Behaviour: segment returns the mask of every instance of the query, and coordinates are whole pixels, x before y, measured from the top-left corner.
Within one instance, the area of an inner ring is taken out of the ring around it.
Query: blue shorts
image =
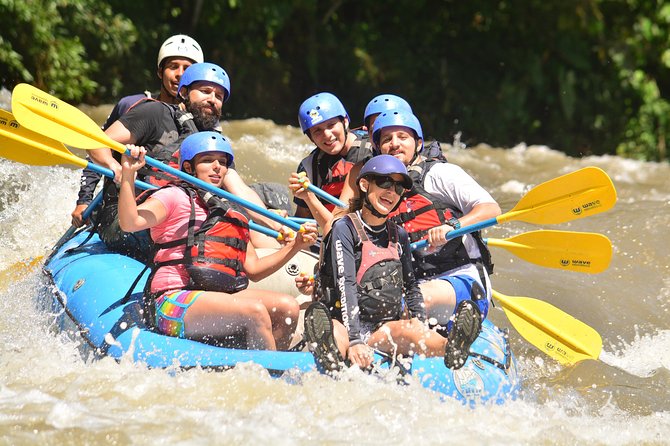
[[[444,276],[440,276],[439,279],[448,281],[454,288],[456,297],[455,308],[463,301],[469,299],[473,300],[478,306],[483,318],[487,316],[490,304],[485,292],[481,299],[475,300],[472,295],[473,284],[476,284],[481,287],[478,281],[468,275]]]

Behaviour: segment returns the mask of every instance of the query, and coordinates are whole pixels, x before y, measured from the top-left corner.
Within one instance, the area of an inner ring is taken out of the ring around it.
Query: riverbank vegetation
[[[392,2],[291,0],[152,0],[131,2],[124,0],[0,0],[0,84],[10,90],[17,82],[29,82],[72,103],[106,103],[156,85],[155,58],[159,44],[172,33],[188,33],[202,44],[207,60],[222,65],[232,78],[232,97],[224,108],[226,119],[261,117],[296,126],[296,112],[301,100],[318,91],[331,91],[340,97],[350,112],[353,124],[359,125],[367,101],[378,93],[396,93],[408,99],[420,117],[427,135],[449,143],[457,134],[468,146],[482,141],[497,146],[512,146],[518,143],[544,144],[573,156],[612,154],[654,161],[669,160],[666,144],[670,131],[670,5],[660,0],[584,0],[561,2],[538,0],[400,0]]]

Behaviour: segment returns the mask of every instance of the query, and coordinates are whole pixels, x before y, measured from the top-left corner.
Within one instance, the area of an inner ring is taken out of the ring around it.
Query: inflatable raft
[[[75,333],[83,339],[82,349],[98,357],[109,356],[116,359],[129,358],[153,368],[179,367],[184,368],[196,367],[226,369],[244,362],[252,362],[260,365],[276,376],[290,370],[305,372],[317,370],[311,353],[304,351],[281,352],[249,350],[209,344],[166,336],[146,329],[140,312],[142,293],[148,272],[144,273],[131,290],[132,284],[144,270],[144,265],[129,257],[108,251],[97,235],[82,231],[65,243],[47,259],[43,268],[48,280],[41,302],[57,315],[57,329]],[[408,360],[400,369],[403,373],[413,375],[425,387],[466,402],[494,401],[499,404],[515,396],[519,386],[515,363],[506,334],[487,320],[480,335],[471,348],[472,354],[463,368],[453,371],[445,367],[442,358],[423,358],[418,356]],[[316,258],[308,253],[298,256],[284,268],[255,286],[298,294],[293,278],[301,272],[311,272]],[[381,357],[377,357],[382,369],[390,366]]]

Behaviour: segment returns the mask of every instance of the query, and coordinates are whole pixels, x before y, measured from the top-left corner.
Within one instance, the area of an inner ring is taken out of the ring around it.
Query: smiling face
[[[309,133],[310,138],[319,149],[330,155],[345,155],[342,152],[346,142],[346,127],[348,124],[347,118],[334,117],[316,125],[310,128]]]
[[[191,59],[180,57],[169,57],[162,62],[161,67],[161,71],[159,71],[158,75],[161,80],[162,88],[172,97],[176,97],[180,79],[186,69],[194,63]]]
[[[381,154],[390,154],[398,159],[406,165],[410,164],[414,158],[417,148],[422,143],[421,138],[417,140],[414,131],[408,127],[400,126],[392,126],[382,128],[379,141]]]
[[[399,174],[393,174],[380,176],[372,175],[359,179],[359,187],[363,193],[367,192],[367,200],[380,214],[387,215],[394,209],[402,197],[405,190],[403,186],[404,180],[403,176]]]
[[[196,178],[211,184],[217,187],[221,187],[228,169],[229,160],[226,153],[213,151],[197,154],[193,160],[193,163],[189,161],[184,162],[184,169],[187,173],[194,174]],[[195,172],[193,172],[193,164],[195,165]]]
[[[186,109],[193,115],[195,123],[200,130],[211,130],[216,128],[219,124],[222,106],[225,98],[225,90],[218,84],[206,81],[198,81],[188,87],[188,93],[186,101]],[[184,86],[181,93],[184,94]]]

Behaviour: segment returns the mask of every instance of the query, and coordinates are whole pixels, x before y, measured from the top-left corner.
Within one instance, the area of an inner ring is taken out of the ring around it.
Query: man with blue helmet
[[[332,217],[333,204],[322,200],[312,193],[305,190],[300,176],[305,174],[309,182],[336,197],[340,195],[344,181],[353,164],[369,159],[373,155],[370,146],[359,136],[349,129],[349,115],[340,101],[334,94],[323,92],[312,96],[304,101],[299,108],[298,119],[301,130],[317,147],[300,162],[296,173],[293,173],[289,179],[289,187],[295,195],[296,216],[300,217],[315,218],[320,225],[325,225]]]
[[[166,39],[159,49],[157,63],[157,77],[161,80],[159,92],[152,93],[148,90],[142,93],[123,97],[114,107],[102,127],[103,131],[108,128],[132,107],[140,102],[153,98],[159,101],[171,104],[178,104],[177,91],[179,82],[184,72],[191,64],[203,62],[204,58],[200,45],[191,37],[181,34],[177,34]],[[85,168],[82,173],[81,184],[75,209],[72,213],[72,224],[78,227],[83,225],[82,214],[93,198],[95,189],[102,176],[98,173]]]
[[[187,68],[179,82],[177,93],[180,103],[176,105],[155,101],[149,101],[141,103],[131,109],[104,132],[113,139],[124,144],[132,144],[145,147],[149,156],[165,163],[176,165],[179,145],[188,135],[202,131],[219,130],[222,104],[230,97],[231,89],[229,77],[223,68],[213,63],[196,63]],[[105,180],[103,207],[98,216],[98,231],[101,238],[110,249],[137,256],[142,259],[146,253],[146,236],[126,233],[120,230],[117,217],[117,204],[118,190],[113,181]],[[243,182],[235,170],[231,168],[225,184],[229,192],[250,199],[262,206],[260,198]],[[120,170],[117,153],[112,154],[110,149],[97,149],[88,152],[95,163],[111,168],[119,176]],[[140,180],[161,186],[172,179],[163,172],[145,167],[140,173]]]
[[[379,150],[374,147],[372,134],[375,121],[380,114],[386,112],[396,110],[405,111],[411,114],[412,110],[410,105],[404,98],[391,94],[382,94],[373,98],[367,105],[364,114],[364,128],[367,129],[369,141],[372,142],[372,148],[374,155],[379,154]],[[361,162],[352,167],[345,181],[340,194],[340,200],[346,203],[351,199],[355,197],[355,192],[356,186],[355,182],[363,163]],[[434,157],[447,161],[442,152],[440,144],[436,141],[432,141],[424,150],[422,146],[422,152],[425,157],[433,158]],[[335,209],[332,217],[337,218],[343,215],[347,211],[340,209]],[[328,225],[324,229],[328,231]]]
[[[421,288],[426,304],[428,317],[441,326],[448,326],[452,313],[460,302],[470,299],[476,301],[483,317],[487,315],[491,291],[488,275],[493,270],[490,255],[479,233],[468,234],[447,242],[445,237],[449,231],[500,215],[501,211],[499,206],[489,193],[459,166],[437,159],[424,157],[421,151],[423,143],[423,133],[418,119],[411,113],[404,111],[391,111],[380,114],[373,127],[373,141],[382,153],[391,155],[405,164],[414,182],[413,190],[407,194],[402,204],[392,215],[392,219],[406,229],[412,242],[427,238],[432,248],[414,252],[415,271],[422,281]]]

